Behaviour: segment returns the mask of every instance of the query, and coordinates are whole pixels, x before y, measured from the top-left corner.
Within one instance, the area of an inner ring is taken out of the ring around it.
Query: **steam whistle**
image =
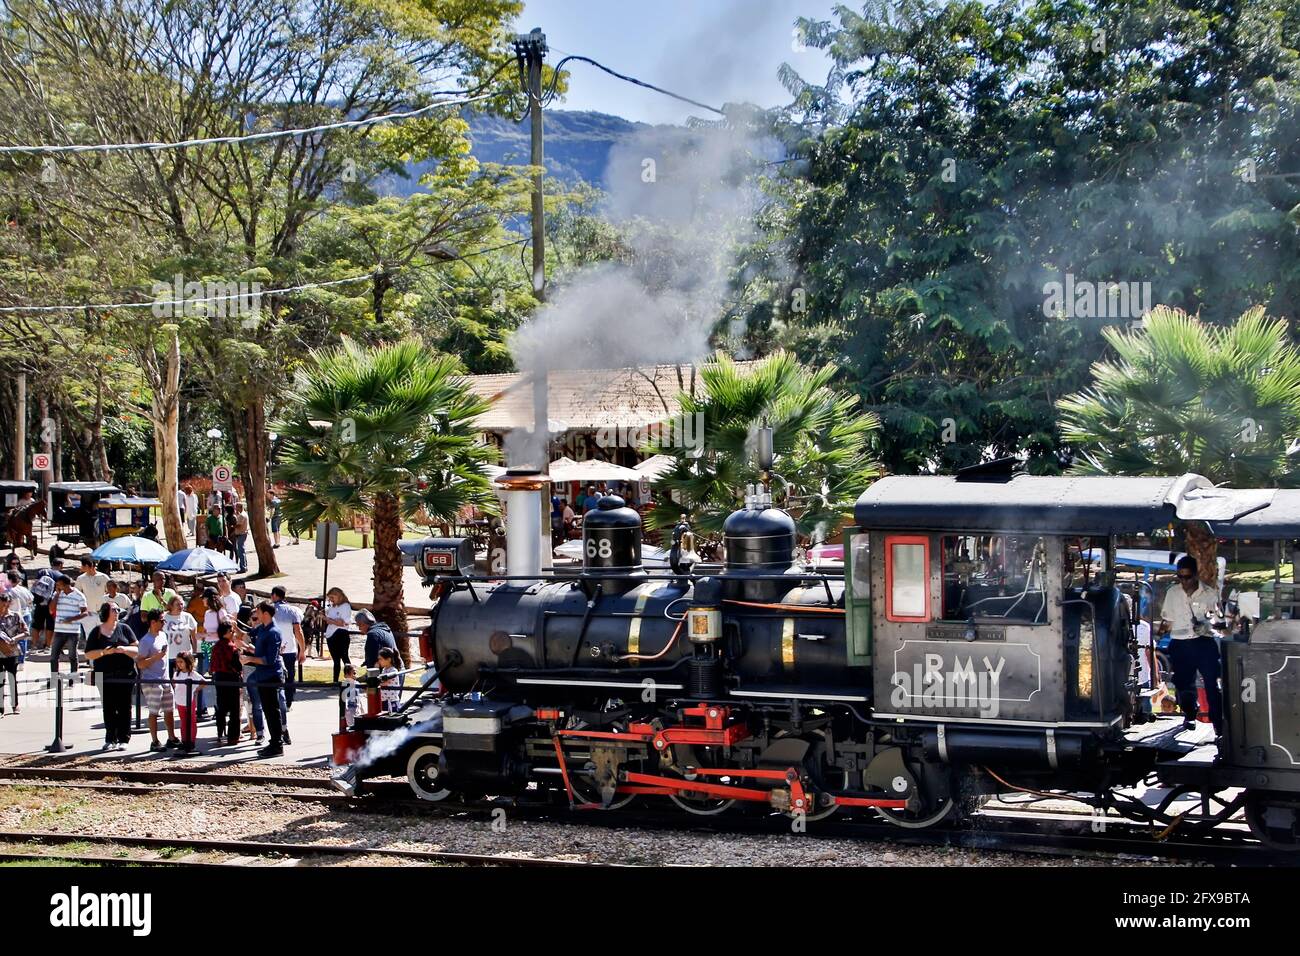
[[[698,556],[695,552],[695,542],[694,535],[688,523],[683,519],[674,528],[669,556],[669,564],[675,574],[688,575],[692,567],[698,560]]]

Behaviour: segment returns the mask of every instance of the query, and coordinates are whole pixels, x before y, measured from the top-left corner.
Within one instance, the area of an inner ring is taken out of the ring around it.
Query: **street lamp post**
[[[213,468],[215,468],[216,464],[218,442],[223,438],[223,432],[218,428],[214,427],[207,430],[206,434],[211,443]],[[223,531],[225,526],[224,517],[224,511],[220,507],[221,500],[218,495],[218,500],[219,512],[222,516],[222,520],[221,524]],[[205,510],[205,514],[210,511],[212,496],[215,492],[215,488],[211,488],[209,496],[209,507]]]
[[[217,453],[217,443],[223,438],[223,433],[219,428],[213,427],[206,432],[207,437],[210,439],[212,448],[212,457],[214,465]]]

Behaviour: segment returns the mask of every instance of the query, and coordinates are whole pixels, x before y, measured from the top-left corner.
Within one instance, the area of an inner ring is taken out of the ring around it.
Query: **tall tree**
[[[831,360],[883,420],[882,455],[893,470],[947,469],[1003,454],[1024,454],[1032,471],[1057,471],[1065,461],[1052,421],[1055,399],[1080,387],[1105,346],[1101,328],[1139,319],[1142,299],[1178,305],[1213,323],[1225,323],[1257,302],[1294,325],[1300,314],[1300,125],[1300,8],[1286,0],[1047,0],[1035,3],[958,0],[871,0],[859,8],[837,7],[834,21],[804,21],[806,39],[833,60],[826,83],[810,83],[784,70],[794,100],[779,124],[791,155],[776,170],[789,213],[775,220],[770,262],[753,273],[779,291],[753,310],[750,337],[756,348],[783,342],[813,366]],[[1090,292],[1054,310],[1048,288],[1054,281]],[[1139,292],[1123,308],[1114,282]]]
[[[137,0],[19,0],[5,5],[0,36],[0,97],[6,105],[7,134],[26,141],[130,143],[203,139],[369,118],[431,103],[436,91],[469,90],[513,67],[506,22],[523,9],[519,0],[187,0],[163,4]],[[338,192],[411,159],[442,158],[455,149],[464,132],[436,110],[394,126],[366,126],[249,143],[226,143],[170,150],[72,154],[32,159],[20,168],[30,176],[44,176],[52,161],[63,186],[44,201],[87,244],[95,231],[123,219],[168,241],[173,256],[157,264],[153,278],[256,280],[268,286],[301,284],[301,232]],[[264,520],[267,477],[267,413],[300,356],[326,338],[325,330],[299,323],[298,297],[266,296],[257,322],[244,315],[215,315],[203,334],[186,334],[186,343],[229,422],[239,469],[246,480],[251,527],[262,573],[278,570]],[[515,98],[503,82],[482,105],[505,109]]]
[[[461,380],[462,366],[452,356],[431,354],[419,340],[411,339],[371,348],[347,340],[337,349],[315,352],[299,374],[290,396],[291,413],[274,427],[282,437],[281,461],[275,475],[293,486],[284,498],[284,510],[290,521],[305,527],[319,520],[349,521],[358,512],[374,516],[374,608],[376,616],[392,627],[404,660],[410,661],[399,541],[405,519],[452,520],[463,505],[472,503],[491,510],[497,501],[482,467],[496,456],[494,450],[479,443],[472,422],[488,408]]]

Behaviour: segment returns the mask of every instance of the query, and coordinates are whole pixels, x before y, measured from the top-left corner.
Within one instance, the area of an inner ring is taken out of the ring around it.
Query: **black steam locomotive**
[[[675,530],[669,570],[649,571],[642,565],[640,516],[616,497],[605,497],[584,522],[584,567],[570,576],[541,572],[521,537],[511,541],[510,574],[489,579],[474,577],[472,547],[456,539],[427,540],[417,554],[435,601],[424,649],[442,686],[429,681],[395,714],[369,713],[335,750],[349,759],[337,783],[350,790],[370,776],[405,774],[418,797],[436,802],[454,794],[552,797],[585,808],[617,808],[634,799],[666,798],[692,814],[719,814],[740,801],[812,821],[843,808],[871,812],[902,827],[927,827],[958,817],[994,793],[1046,789],[1094,794],[1096,804],[1145,819],[1173,821],[1187,795],[1203,800],[1205,826],[1244,809],[1253,826],[1275,845],[1295,845],[1300,804],[1300,621],[1278,618],[1229,650],[1227,734],[1217,745],[1147,712],[1137,674],[1132,603],[1103,568],[1113,568],[1115,534],[1160,529],[1182,514],[1214,521],[1216,534],[1253,513],[1255,538],[1268,535],[1260,504],[1274,492],[1225,492],[1198,478],[1052,478],[975,473],[968,476],[884,478],[861,497],[845,536],[843,573],[829,573],[796,563],[796,525],[757,488],[724,525],[725,564],[694,564],[689,528]],[[519,496],[511,514],[540,512],[536,480],[507,475]],[[1122,792],[1143,782],[1164,787],[1168,799],[1151,806]],[[1256,681],[1243,696],[1241,675]]]

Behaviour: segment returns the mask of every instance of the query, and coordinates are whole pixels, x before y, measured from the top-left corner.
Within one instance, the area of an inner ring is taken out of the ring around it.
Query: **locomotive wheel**
[[[712,816],[722,813],[734,805],[736,801],[732,799],[723,799],[707,797],[694,798],[672,793],[668,798],[682,809],[692,814],[704,816]]]
[[[678,793],[669,794],[669,799],[682,809],[695,815],[712,816],[725,812],[735,804],[737,800],[705,796],[694,797]],[[673,747],[675,764],[678,768],[701,767],[714,767],[718,762],[711,748],[703,748],[704,761],[700,759],[701,753],[691,746],[677,745]],[[731,778],[709,776],[708,782],[722,784],[733,784],[737,782]],[[690,780],[690,775],[682,769],[683,776]]]
[[[808,757],[805,761],[805,766],[819,790],[814,797],[821,799],[829,798],[834,788],[817,771],[819,766],[817,762],[819,754],[818,744],[824,744],[824,740],[818,736],[808,741],[811,745]],[[811,822],[818,821],[829,817],[838,811],[839,805],[833,802],[829,802],[803,814],[805,820]],[[841,779],[837,788],[844,791],[850,790],[850,776],[848,771],[841,771]],[[782,730],[773,736],[776,740],[800,736],[789,731]],[[797,818],[801,815],[794,811],[788,811],[787,816]]]
[[[578,801],[589,804],[601,805],[602,800],[599,789],[589,777],[581,774],[570,774],[570,784]],[[615,810],[623,808],[635,801],[638,794],[629,794],[617,795],[607,807],[602,808],[606,810]]]
[[[408,758],[407,769],[408,781],[418,799],[431,802],[443,801],[452,795],[452,791],[438,786],[441,774],[440,761],[442,750],[440,746],[429,744],[417,748]]]
[[[1244,815],[1251,831],[1264,845],[1273,850],[1292,853],[1300,851],[1300,803],[1293,798],[1284,800],[1256,791],[1247,791],[1244,809]]]
[[[955,801],[951,797],[946,800],[935,810],[929,813],[923,811],[919,814],[905,809],[898,809],[876,808],[876,812],[883,820],[905,829],[923,829],[940,824],[952,814],[955,808]]]

